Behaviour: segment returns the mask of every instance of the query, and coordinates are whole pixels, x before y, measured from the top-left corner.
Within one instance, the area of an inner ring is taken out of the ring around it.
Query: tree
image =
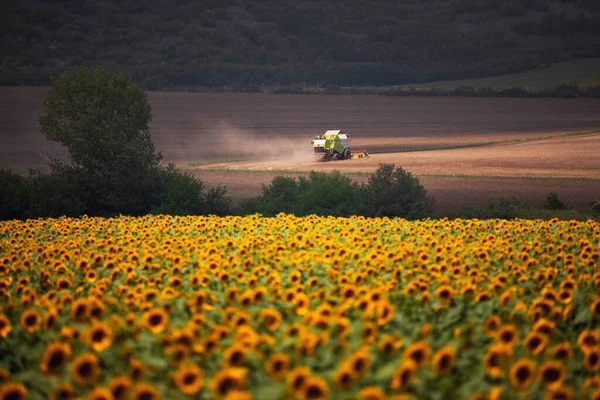
[[[393,164],[385,164],[381,163],[375,174],[370,177],[368,182],[364,187],[364,215],[376,217],[386,216],[393,217],[401,217],[409,219],[416,219],[426,217],[432,213],[434,201],[432,197],[428,196],[426,191],[417,178],[400,167],[397,167]]]
[[[150,137],[149,124],[151,120],[151,109],[144,91],[130,79],[95,68],[77,67],[53,80],[45,102],[46,114],[40,117],[41,132],[49,139],[59,142],[68,148],[71,162],[68,166],[57,160],[50,166],[53,171],[70,169],[75,181],[80,182],[80,192],[85,193],[86,203],[85,212],[94,215],[108,215],[123,214],[138,215],[148,212],[159,200],[159,186],[161,182],[159,168],[162,155],[156,151]]]
[[[150,136],[149,125],[152,117],[151,110],[145,91],[130,79],[120,75],[115,75],[97,68],[76,67],[70,71],[63,73],[59,78],[52,80],[52,86],[44,100],[46,115],[40,117],[41,131],[47,138],[61,143],[69,149],[72,165],[92,171],[100,171],[114,173],[115,169],[120,172],[140,168],[150,168],[158,165],[163,156],[156,152]]]

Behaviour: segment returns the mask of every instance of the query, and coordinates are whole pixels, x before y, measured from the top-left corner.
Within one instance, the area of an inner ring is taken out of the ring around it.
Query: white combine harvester
[[[315,137],[312,141],[313,148],[315,154],[322,155],[324,161],[328,161],[345,160],[355,158],[364,158],[368,157],[368,151],[364,150],[351,150],[349,143],[351,140],[351,136],[344,133],[340,130],[328,130],[322,135]]]

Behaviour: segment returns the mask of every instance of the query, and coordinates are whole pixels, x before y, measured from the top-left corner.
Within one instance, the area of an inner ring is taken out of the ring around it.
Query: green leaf
[[[283,398],[286,392],[286,386],[282,384],[278,383],[271,383],[271,384],[258,387],[253,393],[253,398],[264,400],[279,399]]]
[[[394,373],[398,367],[398,362],[396,359],[385,364],[380,368],[376,371],[374,375],[375,381],[380,382],[389,381]]]

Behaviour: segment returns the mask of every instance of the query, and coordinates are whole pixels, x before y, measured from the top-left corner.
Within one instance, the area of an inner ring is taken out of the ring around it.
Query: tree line
[[[446,0],[394,2],[384,0],[323,2],[315,0],[228,0],[195,2],[190,0],[140,2],[136,0],[62,0],[53,2],[5,0],[0,18],[0,85],[49,84],[49,76],[57,76],[74,66],[98,66],[113,72],[126,74],[145,87],[152,88],[176,85],[222,86],[237,83],[241,85],[284,82],[316,82],[347,85],[394,85],[500,75],[544,66],[554,62],[598,56],[600,49],[600,8],[595,0],[562,1],[558,0]]]

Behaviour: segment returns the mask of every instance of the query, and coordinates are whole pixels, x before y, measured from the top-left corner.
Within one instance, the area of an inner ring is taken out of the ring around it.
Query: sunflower
[[[568,342],[564,342],[556,345],[553,350],[553,355],[556,359],[565,361],[571,358],[573,354],[570,343]]]
[[[451,286],[447,285],[441,285],[435,292],[436,297],[441,301],[445,303],[449,303],[452,302],[453,297],[456,293],[456,292]]]
[[[519,391],[526,391],[533,382],[535,377],[535,369],[536,367],[534,362],[528,359],[521,359],[514,364],[511,368],[509,374],[510,382],[513,387]]]
[[[600,388],[598,388],[592,392],[589,398],[591,400],[600,400]]]
[[[277,380],[281,380],[286,375],[289,368],[290,364],[289,356],[284,353],[276,353],[269,358],[266,365],[266,369],[268,373],[273,379]]]
[[[170,364],[174,367],[178,366],[189,357],[191,351],[189,347],[181,344],[175,344],[167,347],[165,351],[170,357]]]
[[[71,384],[67,383],[63,383],[56,387],[52,393],[50,393],[49,400],[70,400],[75,399],[75,392]]]
[[[225,368],[214,375],[210,383],[210,390],[219,396],[225,396],[231,391],[244,389],[247,383],[246,376],[248,371],[244,368]]]
[[[3,314],[0,314],[0,335],[2,338],[6,338],[12,330],[12,326],[9,319]]]
[[[73,301],[69,315],[72,321],[76,321],[80,321],[78,322],[84,321],[87,316],[88,310],[88,299],[83,298]]]
[[[135,381],[137,381],[141,380],[144,374],[145,368],[145,366],[142,361],[133,358],[129,360],[129,374],[131,378]]]
[[[579,334],[578,338],[577,343],[581,350],[585,352],[586,351],[592,349],[597,346],[600,342],[597,331],[593,331],[586,329]]]
[[[26,400],[28,397],[28,392],[26,388],[22,383],[16,382],[10,382],[0,386],[0,399],[5,400]]]
[[[356,376],[360,377],[364,376],[367,372],[369,368],[371,362],[370,358],[370,354],[366,351],[357,351],[348,359],[348,363],[351,368],[353,372]]]
[[[75,381],[80,384],[85,385],[94,383],[97,379],[99,374],[99,362],[98,358],[95,354],[91,353],[84,353],[76,358],[73,362],[71,366],[71,375]]]
[[[599,318],[600,318],[600,298],[598,299],[597,299],[590,304],[590,311],[594,317]]]
[[[501,344],[511,347],[515,344],[518,339],[518,332],[517,328],[513,325],[505,325],[500,328],[496,336],[497,341]]]
[[[298,395],[302,392],[306,382],[312,373],[308,367],[297,367],[288,374],[286,380],[287,385],[290,390],[294,393]]]
[[[396,370],[392,376],[390,384],[391,389],[398,390],[406,388],[411,381],[418,367],[416,363],[410,359],[405,359]]]
[[[43,373],[47,375],[57,375],[66,364],[72,353],[71,347],[69,344],[58,341],[57,342],[53,342],[48,345],[40,361],[40,368]]]
[[[164,309],[160,308],[155,308],[146,312],[143,317],[145,324],[146,328],[151,332],[155,334],[160,333],[165,329],[168,323],[168,315]]]
[[[569,400],[573,399],[573,390],[567,387],[558,387],[560,388],[553,389],[545,393],[544,400]]]
[[[334,375],[334,381],[336,385],[340,390],[345,391],[349,390],[358,377],[354,371],[351,365],[347,362],[343,362],[336,371]]]
[[[536,356],[540,354],[544,351],[546,347],[548,342],[548,338],[543,334],[536,332],[530,332],[526,337],[523,342],[523,346],[528,353],[533,356]]]
[[[555,361],[549,361],[542,365],[539,370],[538,377],[539,381],[547,386],[551,390],[559,388],[562,384],[564,380],[566,375],[564,366],[561,362]]]
[[[319,377],[309,377],[306,381],[303,388],[301,398],[304,400],[319,400],[328,398],[329,391],[329,387],[327,383],[323,378]]]
[[[124,400],[127,398],[131,388],[133,384],[131,378],[124,376],[119,376],[111,379],[108,385],[109,389],[113,396],[114,400]]]
[[[388,323],[393,319],[394,315],[394,308],[392,304],[385,300],[379,302],[375,305],[375,309],[377,320],[377,324],[380,326],[386,325]]]
[[[225,367],[242,367],[246,363],[247,357],[247,349],[240,344],[235,344],[230,347],[226,349],[223,355],[223,363]]]
[[[158,400],[160,397],[160,393],[157,388],[150,384],[144,383],[136,384],[131,393],[131,400]]]
[[[584,359],[584,365],[587,370],[591,372],[596,372],[600,371],[600,349],[597,347],[592,349],[585,352]]]
[[[404,359],[411,359],[419,368],[424,366],[428,361],[431,354],[431,348],[427,342],[423,341],[418,341],[410,345],[404,352]]]
[[[30,308],[22,313],[20,321],[22,326],[27,332],[31,334],[35,332],[39,329],[41,322],[41,318],[37,310]]]
[[[362,333],[362,337],[363,339],[366,343],[370,343],[374,341],[376,339],[377,335],[377,331],[378,329],[376,324],[372,322],[366,322],[363,327]]]
[[[495,378],[500,377],[504,375],[504,370],[509,359],[511,355],[511,350],[506,346],[502,344],[493,344],[488,350],[483,359],[483,363],[485,371],[490,377]]]
[[[88,394],[87,399],[88,400],[113,400],[113,397],[111,392],[108,388],[100,387],[96,387]]]
[[[94,322],[87,333],[86,337],[89,344],[91,348],[97,352],[102,352],[107,349],[111,345],[113,337],[112,330],[108,326],[103,323],[99,322]]]
[[[204,375],[202,370],[198,366],[194,364],[184,366],[180,367],[174,374],[174,381],[177,387],[180,391],[186,395],[191,396],[195,395],[199,392],[203,385],[204,381]]]
[[[485,322],[483,326],[483,330],[486,335],[490,337],[493,337],[497,334],[499,329],[501,325],[501,321],[500,317],[496,315],[491,315]]]
[[[389,335],[385,335],[387,336],[383,336],[378,345],[378,351],[383,355],[387,357],[393,356],[402,346],[403,343],[400,337]]]
[[[277,330],[281,324],[282,318],[281,314],[278,310],[271,308],[266,308],[261,310],[259,314],[258,319],[268,330],[272,332]]]
[[[438,375],[447,375],[453,368],[456,356],[456,351],[453,347],[449,346],[445,346],[438,350],[435,354],[432,361],[433,371]]]
[[[51,309],[45,313],[43,320],[43,324],[44,330],[50,330],[54,328],[58,320],[58,313],[55,309]]]
[[[364,388],[357,394],[357,399],[360,400],[385,400],[386,398],[385,392],[381,389],[377,387],[373,386],[368,387]]]

